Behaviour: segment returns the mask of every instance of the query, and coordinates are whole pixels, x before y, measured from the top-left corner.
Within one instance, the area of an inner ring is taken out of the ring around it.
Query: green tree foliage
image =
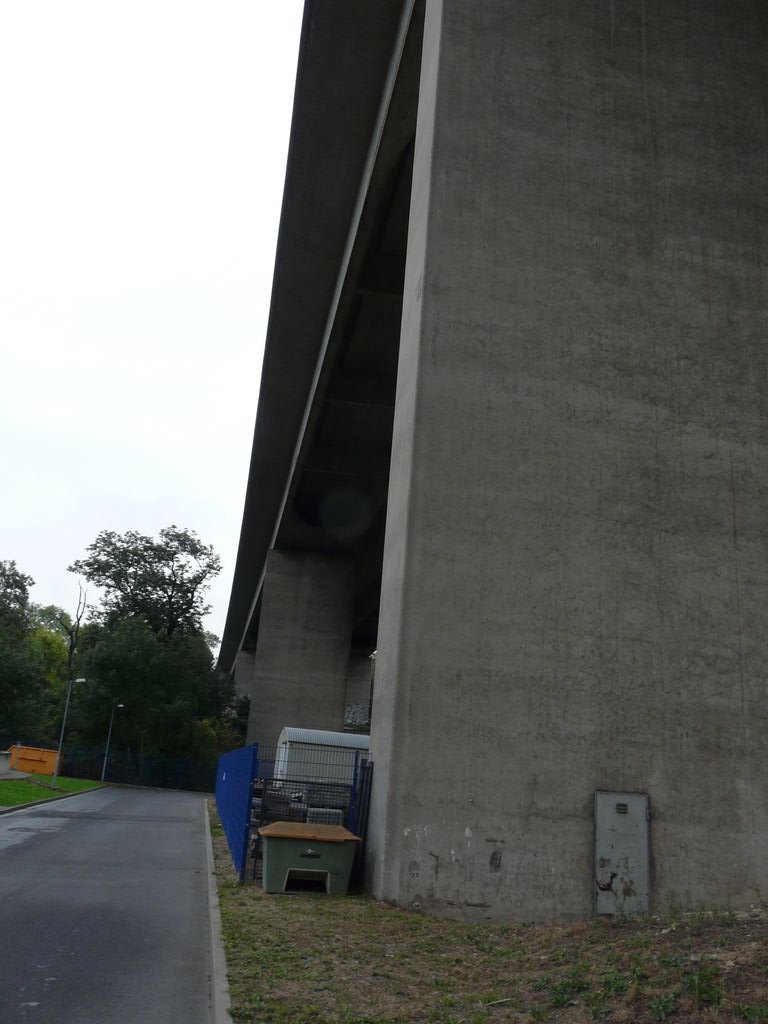
[[[158,540],[130,531],[122,535],[104,530],[87,549],[88,554],[69,568],[103,591],[102,605],[81,629],[78,645],[77,674],[88,680],[73,692],[72,741],[84,746],[103,744],[113,707],[123,704],[115,719],[113,741],[117,748],[137,754],[155,754],[209,760],[243,741],[232,686],[214,667],[212,648],[217,639],[204,631],[201,619],[208,610],[204,600],[209,583],[220,570],[219,557],[192,532],[172,526],[160,531]]]
[[[75,691],[73,713],[73,732],[81,746],[97,745],[104,741],[112,708],[119,703],[125,704],[115,725],[115,740],[124,749],[142,753],[191,757],[203,760],[213,759],[221,751],[222,727],[233,701],[230,687],[213,668],[211,652],[202,634],[177,631],[170,637],[154,631],[149,624],[138,616],[130,616],[112,625],[92,624],[83,628],[78,666],[88,682]]]
[[[65,637],[61,633],[52,631],[41,625],[31,627],[27,638],[29,647],[38,669],[42,674],[48,689],[54,694],[60,694],[64,692],[67,680],[67,643]]]
[[[204,545],[193,532],[172,525],[160,531],[158,540],[133,531],[120,535],[112,531],[102,531],[87,549],[88,555],[71,566],[69,570],[80,574],[104,592],[101,615],[105,624],[112,625],[129,616],[136,616],[145,620],[155,633],[173,636],[177,631],[202,632],[202,618],[209,609],[204,603],[204,595],[210,582],[220,572],[220,560],[211,547]]]
[[[35,584],[31,577],[24,574],[17,568],[15,561],[0,561],[0,624],[4,630],[23,632],[26,628],[29,616],[29,587]]]
[[[61,635],[48,629],[36,616],[34,608],[29,601],[29,589],[34,583],[33,579],[19,570],[14,561],[0,561],[0,735],[4,740],[49,741],[53,738],[58,698],[66,680],[66,645]]]
[[[30,603],[29,608],[30,617],[35,625],[43,627],[50,632],[59,634],[63,637],[67,637],[68,631],[72,625],[72,617],[62,608],[53,604],[44,606]]]
[[[91,610],[91,621],[82,621],[86,603],[82,588],[73,615],[57,607],[31,604],[28,591],[34,582],[11,561],[0,561],[0,739],[57,744],[69,679],[86,679],[73,687],[65,740],[66,748],[103,746],[114,706],[125,705],[114,717],[113,750],[208,761],[243,742],[244,718],[229,681],[214,669],[212,649],[217,639],[204,631],[205,592],[220,566],[218,557],[191,532],[173,526],[161,531],[157,540],[132,531],[121,535],[105,530],[87,550],[87,556],[70,567],[103,591],[103,602]]]

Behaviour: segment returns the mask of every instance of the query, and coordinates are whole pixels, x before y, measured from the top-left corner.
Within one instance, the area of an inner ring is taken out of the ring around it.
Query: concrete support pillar
[[[453,915],[532,919],[588,916],[594,894],[592,801],[598,788],[650,794],[654,907],[671,898],[692,904],[744,906],[767,889],[768,759],[768,516],[765,155],[768,139],[763,111],[768,33],[763,0],[692,6],[689,1],[563,4],[538,0],[427,0],[372,724],[374,789],[369,842],[371,879],[376,896]]]
[[[347,559],[300,553],[271,551],[263,591],[249,720],[247,742],[257,742],[263,747],[273,747],[284,726],[340,730],[343,724],[346,679],[351,639],[353,590],[352,565]]]
[[[367,732],[370,725],[370,708],[373,679],[373,661],[369,650],[353,650],[350,657],[347,677],[345,703],[345,728],[354,731]]]
[[[241,650],[236,657],[234,669],[234,681],[235,691],[238,696],[246,696],[251,697],[255,670],[255,657],[253,653]]]

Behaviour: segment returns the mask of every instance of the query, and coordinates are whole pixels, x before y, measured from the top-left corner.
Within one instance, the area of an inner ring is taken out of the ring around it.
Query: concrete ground
[[[0,1004],[9,1020],[41,1024],[136,1024],[141,1021],[207,1024],[224,1021],[213,995],[222,986],[212,967],[220,953],[212,940],[210,876],[205,798],[198,794],[110,787],[0,817],[0,917],[3,923],[3,955],[0,959]]]

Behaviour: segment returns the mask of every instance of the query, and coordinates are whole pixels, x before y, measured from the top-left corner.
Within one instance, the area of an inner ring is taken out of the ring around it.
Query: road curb
[[[206,841],[206,853],[209,901],[211,972],[210,979],[210,1007],[212,1024],[233,1024],[230,1012],[230,999],[225,955],[222,937],[222,930],[213,849],[208,800],[205,803]]]

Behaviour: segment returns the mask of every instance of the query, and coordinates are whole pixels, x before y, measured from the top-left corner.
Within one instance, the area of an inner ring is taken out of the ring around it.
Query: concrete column
[[[236,657],[234,669],[234,679],[235,691],[238,696],[247,696],[251,698],[255,668],[255,657],[253,653],[241,650]]]
[[[596,788],[650,793],[654,907],[671,898],[692,904],[746,906],[768,888],[768,778],[768,693],[768,394],[765,159],[768,143],[763,112],[768,29],[762,0],[692,6],[689,1],[563,4],[543,0],[428,0],[415,160],[372,726],[374,787],[369,850],[375,895],[457,916],[535,919],[587,916],[593,907],[592,802]]]
[[[373,679],[373,661],[369,650],[353,650],[350,657],[347,675],[345,703],[345,727],[351,731],[367,732],[370,725],[370,707]]]
[[[258,742],[263,748],[274,746],[283,726],[340,730],[343,724],[346,678],[352,627],[352,564],[346,559],[308,554],[271,551],[263,591],[249,720],[247,742]]]

